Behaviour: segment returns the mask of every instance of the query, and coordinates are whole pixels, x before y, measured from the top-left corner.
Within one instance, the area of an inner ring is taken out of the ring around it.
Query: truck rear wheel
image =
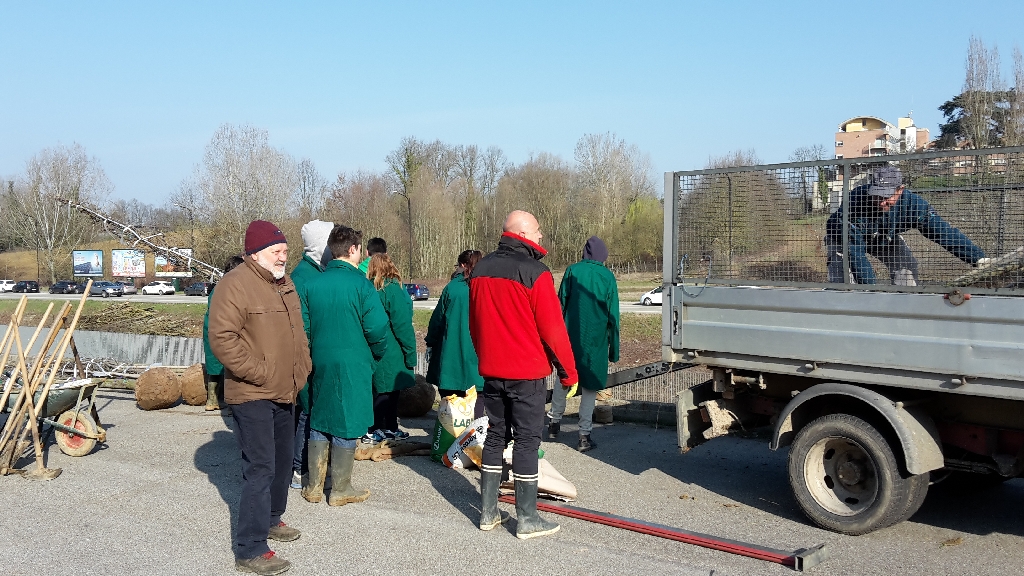
[[[796,500],[808,518],[823,528],[849,535],[865,534],[909,518],[922,505],[928,486],[928,474],[904,477],[888,442],[871,424],[855,416],[844,414],[833,414],[818,418],[803,428],[795,438],[790,451],[788,468],[790,483]]]

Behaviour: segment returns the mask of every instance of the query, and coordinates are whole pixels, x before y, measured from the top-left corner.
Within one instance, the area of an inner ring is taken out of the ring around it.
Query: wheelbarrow
[[[106,433],[101,425],[95,405],[95,394],[99,385],[89,378],[70,382],[51,388],[45,400],[41,399],[41,391],[37,392],[33,399],[35,406],[39,407],[40,425],[47,424],[54,430],[56,443],[61,451],[70,456],[84,456],[92,452],[97,443],[106,442]],[[17,394],[12,393],[4,411],[13,410]]]

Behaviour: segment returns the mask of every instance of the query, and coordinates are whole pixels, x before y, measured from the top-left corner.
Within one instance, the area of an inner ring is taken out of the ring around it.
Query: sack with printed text
[[[471,425],[464,430],[451,445],[442,460],[443,464],[450,468],[465,468],[480,467],[482,460],[482,452],[488,428],[488,418],[485,416],[473,421]]]
[[[437,420],[434,427],[431,443],[431,459],[440,462],[456,439],[474,420],[474,413],[477,396],[475,387],[468,389],[465,398],[454,395],[442,397],[439,404]]]

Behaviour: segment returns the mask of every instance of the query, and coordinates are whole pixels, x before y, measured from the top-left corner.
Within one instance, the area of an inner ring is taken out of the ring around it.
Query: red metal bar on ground
[[[828,559],[828,552],[824,544],[791,552],[774,549],[666,526],[576,507],[538,501],[537,506],[539,510],[663,538],[784,565],[791,567],[799,571],[804,571]],[[499,501],[514,504],[515,500],[513,496],[501,496]]]

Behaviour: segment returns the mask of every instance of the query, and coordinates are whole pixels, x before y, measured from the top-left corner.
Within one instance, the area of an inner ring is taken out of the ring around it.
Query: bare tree
[[[822,169],[804,168],[799,170],[800,178],[795,192],[802,198],[803,213],[808,214],[814,211],[814,190],[816,185],[819,193],[819,200],[822,206],[827,206],[828,202],[827,191],[827,184],[824,188],[826,194],[823,198],[820,193],[822,189]],[[801,162],[822,160],[826,158],[828,154],[827,148],[820,144],[797,148],[789,157],[790,162]],[[813,182],[818,176],[818,184]]]
[[[412,201],[416,188],[421,182],[426,161],[427,147],[414,137],[405,137],[397,149],[388,154],[386,161],[389,167],[391,176],[395,181],[397,188],[394,192],[404,198],[407,211],[407,237],[406,249],[409,280],[413,277],[414,248],[413,217]]]
[[[1009,108],[1005,124],[1005,145],[1010,146],[1024,145],[1024,57],[1019,47],[1015,47],[1013,53],[1014,69],[1014,86],[1009,94]]]
[[[205,221],[208,226],[205,237],[196,241],[205,243],[208,261],[219,262],[236,253],[243,243],[245,230],[250,222],[258,219],[269,220],[281,225],[291,214],[291,208],[299,187],[299,173],[293,157],[270,146],[268,131],[250,126],[237,126],[225,124],[217,130],[206,148],[202,164],[195,167],[193,176],[184,180],[172,200],[176,204],[192,211],[192,221]]]
[[[3,197],[3,212],[8,228],[17,239],[19,244],[36,250],[51,282],[56,282],[59,264],[70,262],[70,252],[91,238],[94,231],[91,221],[69,206],[68,200],[94,205],[104,203],[112,187],[98,161],[88,156],[84,148],[77,143],[70,146],[59,146],[41,151],[27,162],[25,173],[20,182],[11,183]]]
[[[328,188],[328,182],[319,172],[311,160],[304,159],[297,165],[298,177],[298,188],[297,195],[298,215],[300,220],[307,221],[318,218],[323,214]]]
[[[966,75],[962,94],[963,120],[963,129],[969,141],[969,145],[974,148],[984,147],[994,143],[995,118],[997,114],[997,101],[1001,92],[1005,89],[1000,73],[1000,61],[997,47],[987,48],[980,38],[971,36],[965,67]]]

